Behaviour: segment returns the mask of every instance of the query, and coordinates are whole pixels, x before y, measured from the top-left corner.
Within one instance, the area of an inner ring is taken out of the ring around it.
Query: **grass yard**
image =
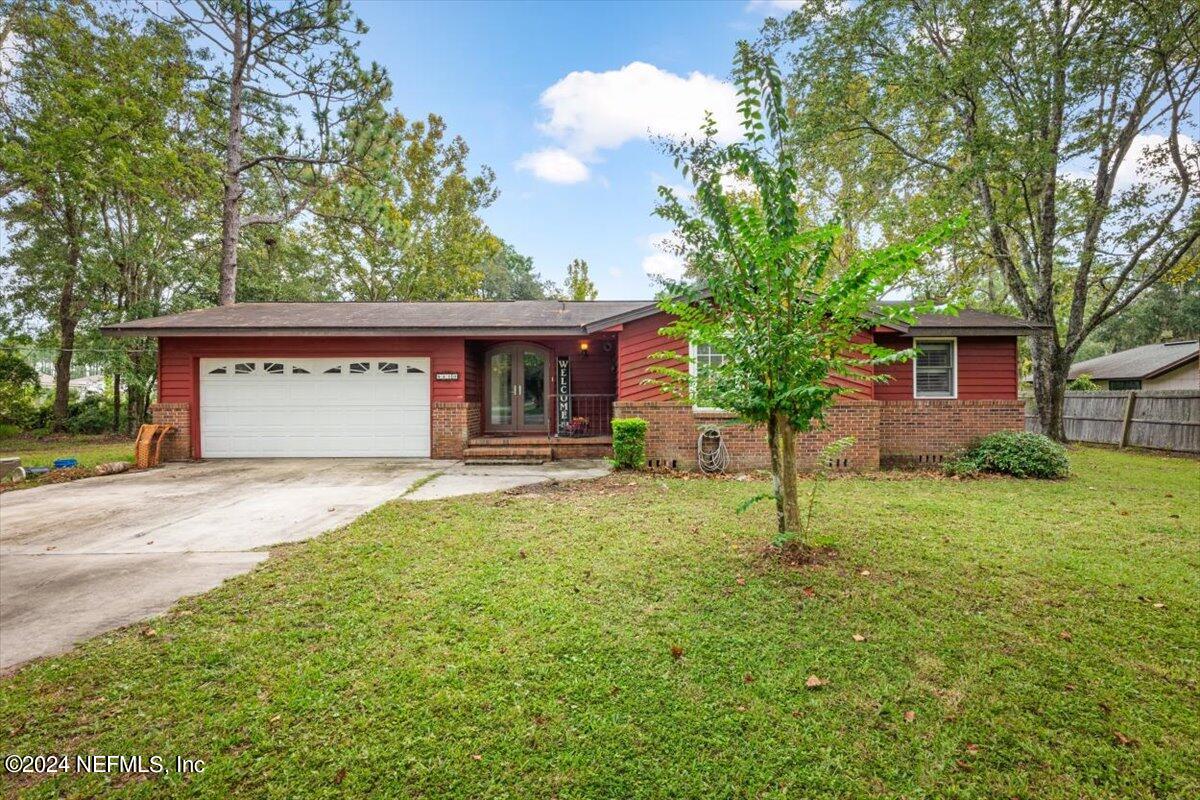
[[[93,641],[69,655],[32,665],[0,683],[0,754],[85,753],[202,758],[208,765],[203,775],[5,777],[7,792],[31,797],[150,796],[636,798],[726,797],[1197,798],[1200,783],[1200,463],[1182,459],[1078,448],[1070,481],[1049,483],[884,476],[833,480],[818,505],[823,541],[841,555],[823,566],[791,569],[760,559],[773,511],[762,503],[740,517],[731,510],[764,483],[620,475],[595,483],[421,504],[392,503],[316,541],[284,548],[256,571],[176,606],[166,617]]]
[[[90,470],[101,464],[119,461],[134,462],[134,441],[127,437],[108,434],[93,435],[73,434],[57,434],[43,437],[22,436],[9,438],[0,438],[0,456],[19,456],[24,467],[52,467],[54,460],[62,458],[74,458],[78,460],[80,469]],[[54,481],[55,476],[46,476],[14,485],[4,484],[6,489],[29,488]]]

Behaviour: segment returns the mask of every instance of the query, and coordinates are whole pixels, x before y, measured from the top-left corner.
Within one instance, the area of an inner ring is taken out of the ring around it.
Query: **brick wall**
[[[480,404],[476,402],[435,402],[432,406],[432,432],[431,457],[439,459],[461,459],[469,437],[479,435],[481,429]]]
[[[880,458],[884,465],[935,463],[987,434],[1002,430],[1024,430],[1024,408],[1021,400],[913,400],[904,402],[887,402],[882,404],[880,416]]]
[[[647,420],[647,456],[652,465],[689,469],[697,469],[696,452],[697,438],[703,429],[710,426],[719,427],[731,458],[730,471],[769,468],[770,458],[765,426],[754,427],[743,424],[732,424],[730,414],[694,411],[690,406],[669,402],[625,402],[614,403],[614,417],[638,417]],[[880,404],[875,402],[856,402],[836,406],[828,412],[825,429],[797,434],[796,453],[798,469],[811,469],[820,449],[833,440],[846,436],[856,436],[855,445],[841,455],[845,462],[842,468],[850,470],[873,470],[879,467],[880,448],[879,429]]]
[[[163,440],[160,451],[161,461],[186,461],[192,458],[191,446],[190,405],[186,403],[155,403],[150,406],[151,419],[153,423],[174,425],[175,429]]]

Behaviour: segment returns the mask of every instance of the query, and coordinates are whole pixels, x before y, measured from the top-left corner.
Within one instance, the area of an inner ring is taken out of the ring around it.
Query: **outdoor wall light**
[[[580,343],[580,350],[583,356],[586,357],[588,356],[589,348],[589,341],[584,341]]]

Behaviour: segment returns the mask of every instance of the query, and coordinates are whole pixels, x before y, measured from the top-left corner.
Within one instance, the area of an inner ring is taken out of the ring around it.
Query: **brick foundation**
[[[158,424],[169,424],[176,427],[163,441],[160,450],[161,461],[186,461],[192,458],[191,444],[190,407],[189,403],[155,403],[150,406],[151,422]]]
[[[616,402],[614,406],[614,417],[637,417],[647,420],[647,456],[651,465],[693,470],[697,468],[696,447],[699,432],[710,426],[719,427],[731,460],[729,469],[734,472],[770,467],[770,456],[765,427],[732,423],[732,415],[716,412],[696,412],[689,406],[667,402]],[[796,455],[798,469],[811,469],[821,448],[833,440],[847,436],[856,437],[855,445],[842,453],[839,468],[854,471],[878,470],[880,461],[879,438],[879,402],[863,401],[836,406],[827,413],[825,429],[797,434]]]
[[[431,457],[438,459],[461,459],[468,440],[473,436],[478,436],[481,431],[481,408],[479,402],[434,402],[432,406],[432,432]]]
[[[1021,400],[918,400],[883,403],[880,416],[880,462],[886,466],[912,464],[937,463],[985,435],[1002,430],[1024,431],[1024,407]]]

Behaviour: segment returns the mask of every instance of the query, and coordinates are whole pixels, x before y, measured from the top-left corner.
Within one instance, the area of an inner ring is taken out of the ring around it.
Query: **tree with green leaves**
[[[571,261],[567,268],[567,276],[565,286],[566,299],[577,301],[588,301],[595,300],[598,296],[598,291],[589,276],[589,267],[585,260],[576,258]]]
[[[797,544],[804,526],[797,494],[795,433],[817,429],[831,406],[847,389],[828,379],[836,375],[870,375],[876,365],[897,363],[914,355],[911,350],[894,351],[874,345],[864,333],[876,325],[912,320],[917,309],[910,304],[877,306],[883,294],[946,237],[952,226],[943,225],[912,243],[854,252],[835,270],[832,257],[844,232],[840,224],[809,226],[798,204],[798,175],[789,138],[788,105],[774,60],[756,55],[745,42],[739,44],[734,70],[744,139],[720,146],[715,122],[709,116],[702,137],[666,145],[678,168],[695,185],[694,204],[685,204],[670,187],[660,187],[659,215],[674,224],[679,254],[687,262],[692,280],[670,283],[659,305],[676,318],[663,332],[712,349],[723,357],[695,364],[695,379],[665,365],[655,368],[665,385],[699,405],[726,409],[748,424],[765,425],[770,451],[779,545]],[[722,185],[731,177],[753,190],[729,192]]]
[[[149,245],[142,225],[160,230],[177,222],[185,227],[168,235],[173,248],[190,227],[189,213],[173,201],[203,180],[203,159],[194,160],[180,140],[190,66],[182,37],[165,25],[153,24],[142,30],[133,21],[102,13],[82,2],[30,2],[11,5],[4,25],[8,41],[0,43],[14,57],[0,106],[0,214],[11,237],[3,261],[8,310],[28,324],[48,321],[57,344],[53,427],[62,428],[68,415],[69,385],[79,329],[99,320],[115,297],[127,304],[132,286],[140,285],[148,269],[163,276],[163,250]]]
[[[533,259],[522,255],[510,244],[503,243],[501,249],[482,265],[483,278],[479,288],[478,298],[482,300],[536,300],[549,298],[558,293],[553,283],[542,279],[541,275],[534,270]]]
[[[316,208],[324,235],[325,248],[341,276],[340,287],[344,295],[366,301],[467,299],[476,296],[484,276],[484,266],[501,252],[501,244],[480,216],[498,197],[493,170],[485,166],[473,175],[468,164],[469,149],[462,137],[447,138],[445,121],[435,114],[413,122],[396,111],[388,117],[384,134],[363,160],[363,169],[339,182]],[[367,215],[355,210],[365,208],[375,210]]]
[[[1017,312],[1041,327],[1030,339],[1034,391],[1042,430],[1063,439],[1062,402],[1070,365],[1088,337],[1165,277],[1194,274],[1200,259],[1200,144],[1195,135],[1200,95],[1200,5],[1169,0],[1131,3],[1120,0],[934,0],[922,3],[890,0],[849,5],[831,0],[813,0],[803,10],[767,24],[766,44],[786,48],[792,57],[793,144],[808,159],[837,159],[846,147],[859,154],[858,174],[879,196],[891,198],[891,213],[872,216],[875,222],[914,227],[958,209],[969,209],[971,222],[951,251],[951,267],[984,268]],[[968,285],[979,286],[978,276],[962,275]]]
[[[342,0],[288,0],[280,4],[263,0],[231,0],[221,1],[167,0],[174,12],[164,18],[184,26],[196,42],[205,94],[225,122],[220,144],[223,160],[221,210],[222,227],[218,301],[223,306],[237,302],[238,251],[244,227],[286,225],[312,209],[332,185],[356,172],[380,135],[384,120],[380,105],[390,94],[391,84],[380,66],[362,67],[356,52],[357,38],[367,31]],[[144,9],[158,17],[160,3],[143,0]],[[307,104],[310,118],[304,119],[296,104]]]

